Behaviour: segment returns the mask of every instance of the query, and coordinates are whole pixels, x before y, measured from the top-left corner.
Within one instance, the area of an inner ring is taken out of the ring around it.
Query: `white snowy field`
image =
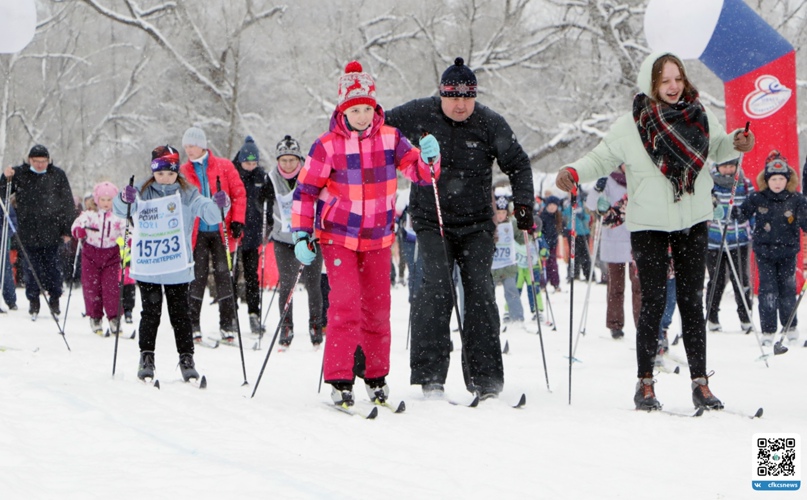
[[[267,350],[252,351],[253,340],[244,328],[248,388],[244,386],[238,348],[196,349],[197,369],[208,377],[209,387],[203,391],[181,382],[173,338],[165,311],[155,354],[161,391],[136,380],[137,341],[120,339],[116,377],[111,376],[114,339],[90,334],[79,289],[72,296],[66,330],[72,352],[68,352],[49,315],[30,322],[23,291],[18,289],[19,310],[0,317],[0,499],[212,498],[345,499],[365,498],[708,499],[801,498],[805,495],[753,491],[751,483],[754,461],[753,434],[761,432],[807,434],[807,353],[802,340],[785,355],[769,358],[770,368],[760,361],[754,336],[741,334],[730,287],[723,296],[721,319],[725,332],[708,334],[708,367],[716,371],[710,385],[729,410],[749,414],[764,406],[761,420],[717,411],[695,418],[635,412],[632,400],[635,381],[635,337],[632,322],[626,325],[626,339],[613,341],[604,326],[605,286],[593,285],[587,335],[581,339],[573,371],[572,401],[568,404],[569,287],[551,296],[558,330],[543,329],[551,392],[547,391],[537,334],[511,328],[501,336],[510,345],[505,360],[506,387],[500,398],[471,409],[423,399],[419,386],[410,386],[406,344],[408,309],[406,288],[393,288],[391,397],[406,400],[407,411],[399,416],[383,409],[373,422],[328,409],[329,386],[317,393],[322,351],[313,351],[303,327],[307,324],[305,291],[298,292],[294,317],[299,333],[288,353],[273,352],[255,398],[249,398]],[[681,374],[658,373],[656,391],[666,410],[692,413],[689,373],[684,365]],[[459,363],[459,337],[455,334],[455,347],[446,393],[454,399],[467,400]],[[215,335],[217,308],[205,305],[203,321]],[[575,317],[582,310],[586,284],[575,282]],[[508,408],[523,391],[527,396],[527,406],[519,410]],[[267,324],[272,334],[279,318],[275,303]],[[671,353],[684,358],[680,342]],[[246,307],[241,307],[241,325],[246,325]],[[357,385],[357,398],[364,399],[363,385]],[[679,331],[677,317],[671,332]]]

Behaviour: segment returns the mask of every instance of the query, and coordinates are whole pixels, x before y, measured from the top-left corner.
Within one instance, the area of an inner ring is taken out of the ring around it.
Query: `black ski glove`
[[[230,224],[230,231],[234,238],[238,238],[242,235],[244,227],[244,224],[236,221],[232,221]]]
[[[519,204],[514,206],[514,213],[517,223],[518,230],[527,230],[531,235],[534,228],[534,221],[532,208],[526,205]]]

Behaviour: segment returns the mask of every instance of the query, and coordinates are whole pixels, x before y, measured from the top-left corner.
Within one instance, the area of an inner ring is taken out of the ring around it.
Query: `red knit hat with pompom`
[[[345,74],[339,77],[338,84],[338,110],[343,112],[350,107],[361,104],[366,104],[375,108],[377,104],[376,99],[376,89],[374,79],[368,74],[363,72],[363,69],[360,63],[356,61],[352,61],[345,66]]]

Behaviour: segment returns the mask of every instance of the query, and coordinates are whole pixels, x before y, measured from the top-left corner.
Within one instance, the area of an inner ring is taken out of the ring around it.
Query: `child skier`
[[[494,191],[495,204],[494,209],[494,221],[496,228],[494,235],[495,248],[491,271],[494,285],[499,283],[503,286],[507,312],[502,323],[512,323],[521,329],[525,328],[523,308],[516,285],[519,270],[517,263],[515,234],[519,231],[514,217],[512,217],[511,202],[512,195],[508,188],[496,187]]]
[[[796,191],[798,179],[795,171],[778,151],[774,150],[767,156],[765,168],[756,179],[760,192],[752,193],[740,207],[734,207],[731,214],[741,223],[754,217],[753,241],[759,276],[759,312],[764,345],[770,345],[777,330],[777,312],[783,328],[795,305],[796,297],[795,275],[796,269],[796,256],[799,250],[799,229],[807,233],[807,199]],[[795,341],[798,337],[796,317],[787,333],[789,341]]]
[[[103,318],[105,310],[108,321],[110,332],[115,333],[119,331],[121,310],[119,312],[120,272],[120,253],[116,240],[123,235],[125,228],[125,220],[112,213],[113,200],[118,193],[118,188],[110,182],[101,182],[93,188],[93,200],[97,210],[86,210],[79,215],[73,223],[71,229],[72,235],[83,243],[81,251],[82,270],[81,279],[86,313],[89,318],[91,331],[98,335],[103,335]]]
[[[335,404],[345,407],[353,405],[354,357],[360,347],[366,359],[366,368],[362,370],[370,399],[376,402],[385,402],[390,392],[385,378],[389,371],[390,337],[390,282],[391,246],[393,242],[394,200],[397,184],[397,169],[414,182],[424,185],[431,183],[429,163],[433,161],[435,176],[439,175],[439,145],[433,136],[427,135],[420,140],[421,151],[413,147],[398,129],[385,125],[383,109],[377,105],[375,83],[370,75],[363,72],[360,64],[354,61],[348,64],[338,82],[338,105],[331,118],[330,129],[315,142],[299,175],[293,203],[291,229],[294,235],[296,257],[306,266],[315,261],[317,248],[313,232],[319,239],[331,286],[328,329],[324,357],[324,380],[333,386],[331,395]]]
[[[285,306],[285,299],[291,291],[298,271],[299,264],[295,257],[295,249],[291,227],[293,198],[299,175],[305,159],[298,142],[287,134],[276,146],[277,167],[269,171],[269,206],[274,222],[271,234],[279,278],[279,292],[281,299],[278,304],[281,314]],[[309,314],[308,330],[311,342],[315,349],[323,342],[323,301],[321,281],[323,268],[321,255],[317,254],[313,262],[305,267],[299,281],[307,290]],[[290,345],[294,336],[293,303],[290,303],[281,329],[279,342],[281,350],[286,350]]]
[[[200,195],[198,190],[179,175],[179,152],[168,145],[155,148],[152,152],[151,169],[154,175],[135,187],[127,185],[114,202],[115,215],[126,216],[129,204],[133,221],[131,276],[137,281],[141,294],[142,309],[139,330],[140,361],[137,376],[142,380],[154,378],[154,352],[162,308],[163,292],[166,297],[169,316],[174,332],[182,376],[185,381],[200,378],[193,359],[194,347],[188,303],[189,284],[194,278],[193,260],[190,245],[194,221],[197,217],[210,225],[222,222],[221,209],[229,210],[230,201],[225,191],[218,191],[210,199]]]

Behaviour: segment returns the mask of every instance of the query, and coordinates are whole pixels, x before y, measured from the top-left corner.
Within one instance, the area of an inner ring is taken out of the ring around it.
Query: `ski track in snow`
[[[758,499],[770,494],[751,490],[753,434],[760,432],[795,432],[807,437],[807,399],[801,396],[807,373],[807,352],[798,341],[787,354],[770,358],[768,369],[760,360],[754,336],[741,334],[730,287],[723,294],[721,320],[725,332],[708,334],[708,368],[716,371],[709,385],[729,409],[752,415],[759,406],[766,410],[761,420],[712,411],[693,419],[633,411],[632,397],[635,383],[635,336],[628,303],[624,340],[612,341],[605,326],[605,286],[593,285],[586,334],[580,340],[572,375],[572,405],[568,404],[569,293],[550,294],[558,329],[542,328],[552,392],[547,392],[536,325],[528,320],[526,330],[511,326],[501,336],[511,349],[504,357],[506,383],[499,401],[484,401],[473,410],[423,398],[419,386],[410,386],[406,340],[409,309],[405,287],[393,288],[391,399],[406,401],[407,411],[399,416],[382,408],[374,422],[341,414],[322,406],[329,399],[329,385],[316,393],[323,350],[313,350],[306,334],[307,311],[304,288],[299,290],[293,317],[299,330],[289,351],[272,353],[255,397],[249,398],[271,339],[265,338],[260,352],[250,349],[255,341],[245,329],[242,334],[249,386],[241,387],[243,375],[237,348],[196,349],[197,370],[209,380],[204,391],[182,382],[167,311],[163,311],[155,358],[160,391],[136,379],[138,342],[120,338],[115,379],[111,377],[114,340],[90,333],[80,291],[74,289],[65,333],[73,351],[68,352],[51,317],[44,315],[32,324],[22,289],[17,290],[20,309],[0,316],[0,388],[0,499],[212,498],[352,499],[368,495],[389,498],[638,498],[651,492],[654,499],[679,498]],[[666,411],[693,414],[688,368],[681,365],[681,374],[658,373],[656,392]],[[446,391],[451,400],[471,402],[461,378],[459,334],[451,334],[455,345]],[[217,308],[205,301],[202,325],[217,325]],[[586,283],[575,282],[575,311],[582,311]],[[274,304],[266,328],[273,333],[280,317]],[[528,396],[525,408],[511,408],[523,391]],[[356,399],[368,400],[362,384],[356,384]],[[685,358],[682,342],[670,348],[677,357]],[[680,328],[677,314],[670,332],[670,340]],[[246,306],[240,305],[241,324],[246,326]],[[504,308],[503,291],[497,288],[500,309]]]

